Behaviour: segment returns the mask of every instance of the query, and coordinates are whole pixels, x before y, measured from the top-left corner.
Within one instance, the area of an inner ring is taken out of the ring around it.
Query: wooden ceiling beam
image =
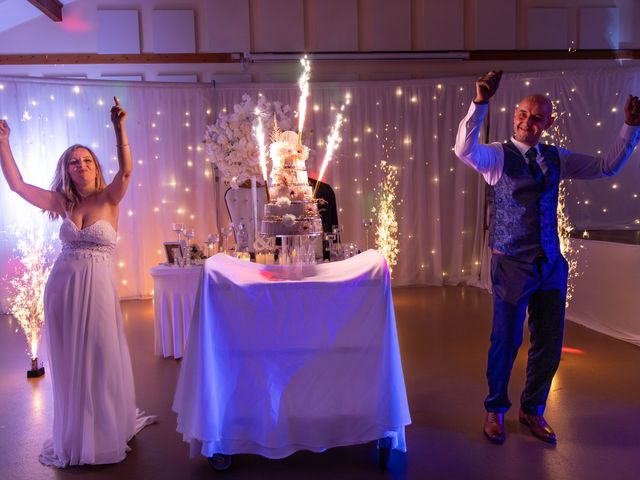
[[[29,2],[41,11],[51,19],[56,22],[62,22],[62,12],[63,4],[58,0],[28,0]]]
[[[622,60],[635,60],[640,59],[640,50],[636,49],[606,50],[582,50],[570,49],[568,50],[475,50],[469,51],[469,60],[477,61],[518,60],[605,60],[609,59]]]
[[[206,53],[166,54],[154,53],[132,54],[63,54],[53,53],[51,54],[16,54],[0,55],[0,65],[71,65],[94,64],[180,64],[241,63],[246,61],[243,53]],[[469,57],[462,61],[508,61],[529,60],[533,61],[550,60],[640,60],[640,49],[629,49],[625,50],[580,50],[576,51],[558,50],[530,50],[468,51]],[[432,60],[405,60],[423,62],[440,61],[436,58]],[[253,63],[249,58],[248,63]]]
[[[198,63],[202,64],[213,63],[242,63],[242,54],[236,53],[202,53],[200,54],[22,54],[0,55],[0,65],[53,65],[98,64],[173,64],[180,63],[189,64]]]

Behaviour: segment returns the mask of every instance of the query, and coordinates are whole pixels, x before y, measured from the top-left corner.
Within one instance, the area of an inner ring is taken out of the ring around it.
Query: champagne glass
[[[220,235],[216,232],[215,234],[210,233],[207,238],[207,257],[211,256],[211,252],[213,248],[213,246],[218,244],[220,239]]]
[[[172,223],[172,229],[177,235],[178,239],[178,243],[181,247],[181,235],[184,229],[184,224],[182,223]]]
[[[363,218],[362,220],[362,224],[365,229],[365,233],[366,237],[365,238],[365,250],[369,250],[369,230],[373,224],[373,219],[371,218]]]
[[[243,222],[241,222],[237,225],[238,226],[234,225],[234,230],[236,235],[237,247],[237,251],[247,251],[249,248],[249,235]]]
[[[181,255],[179,247],[175,247],[171,249],[173,259],[173,263],[172,265],[176,267],[180,267],[181,259]]]
[[[336,247],[335,241],[336,239],[336,235],[332,233],[325,233],[324,236],[328,253],[328,260],[331,261],[335,261],[336,259],[335,249]]]
[[[191,241],[195,236],[195,229],[193,228],[189,228],[184,231],[184,234],[187,239],[187,248],[189,249]]]
[[[343,231],[343,227],[339,225],[333,225],[332,228],[332,232],[335,236],[335,242],[338,244],[342,243],[341,242],[341,232]]]
[[[189,266],[191,263],[191,241],[195,236],[195,232],[194,228],[187,228],[189,229],[185,229],[184,234],[187,240],[185,258],[186,258],[186,262]]]
[[[229,227],[222,228],[221,231],[223,238],[223,249],[227,254],[230,250],[229,244],[230,238],[233,234],[233,229],[230,225]]]

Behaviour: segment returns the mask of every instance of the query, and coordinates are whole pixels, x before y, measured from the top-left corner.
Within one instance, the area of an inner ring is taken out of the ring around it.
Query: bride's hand
[[[0,120],[0,143],[3,143],[8,142],[10,133],[10,128],[6,120]]]
[[[113,124],[116,129],[123,128],[125,120],[127,116],[127,112],[121,107],[118,97],[113,96],[115,105],[111,109],[111,120]]]

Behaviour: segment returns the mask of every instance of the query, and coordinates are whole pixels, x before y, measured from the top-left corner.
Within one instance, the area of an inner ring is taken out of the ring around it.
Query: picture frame
[[[174,249],[178,249],[178,253],[181,257],[177,260],[181,260],[184,254],[185,246],[183,242],[173,241],[169,241],[167,242],[163,242],[167,264],[172,265],[176,262],[176,258],[174,256]]]

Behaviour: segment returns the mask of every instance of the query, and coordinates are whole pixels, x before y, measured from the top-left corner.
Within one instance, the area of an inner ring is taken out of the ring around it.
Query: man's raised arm
[[[500,177],[503,166],[502,148],[498,145],[478,145],[479,132],[488,107],[488,101],[497,91],[503,71],[491,71],[476,80],[476,94],[467,114],[459,124],[454,151],[460,160],[484,175],[486,181],[490,184],[495,184]]]

